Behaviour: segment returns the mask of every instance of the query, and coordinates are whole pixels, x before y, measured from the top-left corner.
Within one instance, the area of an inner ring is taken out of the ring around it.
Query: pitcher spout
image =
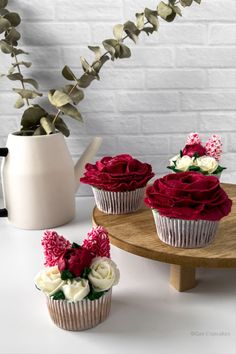
[[[78,189],[80,184],[80,179],[82,176],[84,172],[85,165],[95,156],[100,147],[102,142],[102,138],[100,137],[95,137],[88,146],[83,153],[80,158],[75,165],[74,169],[75,179],[75,193]]]

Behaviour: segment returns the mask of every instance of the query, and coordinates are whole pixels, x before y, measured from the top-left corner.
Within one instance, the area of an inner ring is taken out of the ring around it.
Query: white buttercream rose
[[[203,156],[196,159],[196,164],[201,170],[210,174],[212,174],[215,170],[216,172],[217,166],[218,168],[218,163],[215,158],[208,156]]]
[[[183,156],[178,158],[176,162],[175,168],[178,170],[183,171],[183,172],[188,171],[189,167],[193,165],[194,163],[194,158],[187,155],[185,155]]]
[[[57,266],[52,266],[54,267],[49,267],[44,269],[36,275],[35,280],[34,280],[37,287],[39,289],[48,295],[52,295],[59,290],[60,290],[65,283],[66,282],[61,279],[61,275],[59,270]]]
[[[89,280],[91,283],[95,291],[99,292],[102,291],[109,290],[110,288],[118,283],[120,275],[119,271],[116,265],[111,259],[104,257],[96,257],[93,261],[91,265],[90,264],[91,271],[88,276]]]
[[[78,279],[68,280],[67,283],[62,287],[66,300],[76,302],[76,301],[80,301],[86,297],[90,291],[89,283],[88,280],[84,279],[76,278]]]

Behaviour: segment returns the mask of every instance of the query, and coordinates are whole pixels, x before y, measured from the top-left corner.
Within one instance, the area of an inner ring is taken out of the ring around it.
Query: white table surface
[[[35,275],[43,266],[43,254],[40,242],[43,231],[27,231],[16,229],[9,225],[6,219],[0,219],[0,226],[0,354],[130,354],[236,354],[236,269],[198,269],[199,284],[196,288],[184,293],[179,293],[170,286],[168,281],[169,273],[169,265],[135,256],[112,246],[112,257],[120,268],[121,278],[119,285],[114,287],[111,312],[109,318],[103,323],[93,329],[82,332],[70,332],[57,328],[52,322],[47,312],[44,296],[34,286],[33,280]],[[57,229],[58,233],[63,235],[72,241],[80,243],[92,225],[91,220],[91,213],[94,203],[93,198],[79,197],[77,201],[77,217],[73,222]]]

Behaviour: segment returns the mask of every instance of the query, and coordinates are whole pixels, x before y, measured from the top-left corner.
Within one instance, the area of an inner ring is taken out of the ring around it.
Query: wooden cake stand
[[[128,252],[147,258],[171,264],[170,277],[170,283],[177,291],[184,291],[196,287],[196,282],[195,275],[197,267],[236,268],[236,185],[222,184],[222,186],[229,196],[233,201],[233,206],[231,214],[221,220],[219,228],[215,240],[207,247],[195,249],[187,249],[175,248],[167,245],[160,241],[157,235],[153,217],[150,209],[144,208],[134,213],[119,215],[114,215],[106,214],[100,211],[95,207],[93,213],[93,223],[97,226],[104,226],[108,231],[110,239],[112,244]]]

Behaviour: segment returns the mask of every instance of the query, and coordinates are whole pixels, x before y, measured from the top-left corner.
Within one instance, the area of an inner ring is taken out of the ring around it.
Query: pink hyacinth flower
[[[186,141],[186,145],[188,145],[201,144],[201,140],[198,133],[197,132],[193,132],[189,134]]]
[[[207,156],[208,155],[214,158],[218,161],[220,159],[222,152],[222,142],[220,136],[219,136],[215,134],[211,136],[206,143],[205,147]]]
[[[59,259],[66,249],[70,248],[71,244],[71,243],[62,236],[60,236],[54,231],[45,231],[41,243],[43,247],[44,251],[45,261],[44,265],[49,267],[57,265],[57,263]]]
[[[87,249],[97,257],[105,257],[110,258],[110,243],[107,230],[104,227],[100,226],[98,227],[92,228],[92,229],[89,233],[88,231],[87,237],[84,241],[82,247],[86,248]]]

